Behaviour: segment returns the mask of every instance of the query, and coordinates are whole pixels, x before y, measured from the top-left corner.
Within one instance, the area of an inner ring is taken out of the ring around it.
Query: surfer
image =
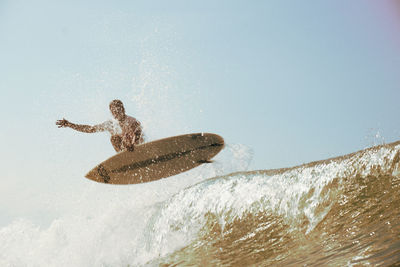
[[[62,120],[57,120],[56,124],[60,128],[66,128],[68,127],[81,132],[88,133],[102,132],[106,131],[110,132],[111,136],[111,142],[116,152],[125,151],[125,150],[132,151],[134,150],[134,146],[140,144],[144,142],[144,138],[141,123],[134,118],[125,114],[125,109],[121,100],[113,100],[109,105],[109,107],[113,117],[115,118],[117,122],[113,120],[109,120],[103,123],[94,126],[86,125],[74,124],[63,118]]]

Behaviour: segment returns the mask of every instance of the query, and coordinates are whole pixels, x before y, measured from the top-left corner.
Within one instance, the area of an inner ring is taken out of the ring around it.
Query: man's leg
[[[122,140],[121,136],[117,135],[113,135],[110,140],[116,152],[120,152],[122,150],[121,146]]]
[[[138,130],[134,133],[135,137],[134,144],[137,145],[144,143],[144,138],[141,130]]]

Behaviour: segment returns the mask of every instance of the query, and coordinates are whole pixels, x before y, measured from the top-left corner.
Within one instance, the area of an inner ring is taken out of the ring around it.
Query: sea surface
[[[0,266],[393,266],[400,265],[400,142],[374,147],[344,156],[285,169],[236,172],[237,164],[246,164],[246,154],[242,147],[228,146],[231,151],[231,162],[217,158],[215,163],[206,165],[179,176],[136,187],[101,187],[93,182],[76,203],[76,209],[55,219],[46,227],[39,226],[28,220],[18,220],[0,229]]]

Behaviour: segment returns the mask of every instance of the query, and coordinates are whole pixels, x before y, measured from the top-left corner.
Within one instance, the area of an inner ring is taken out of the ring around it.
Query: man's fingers
[[[67,127],[68,123],[68,122],[67,120],[63,118],[62,120],[58,120],[56,121],[56,125],[58,125],[58,128]]]

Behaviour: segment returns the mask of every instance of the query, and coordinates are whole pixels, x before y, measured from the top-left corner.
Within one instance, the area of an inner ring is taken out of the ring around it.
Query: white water
[[[143,264],[166,253],[171,252],[185,244],[186,239],[179,236],[166,237],[166,233],[157,233],[150,228],[154,219],[160,211],[161,203],[184,188],[207,178],[222,174],[246,169],[251,159],[251,153],[247,148],[241,145],[229,146],[215,158],[216,162],[212,164],[207,164],[183,174],[168,179],[146,184],[131,186],[111,186],[93,183],[88,185],[83,193],[78,189],[76,193],[69,191],[70,195],[63,195],[50,201],[65,201],[70,205],[68,211],[52,221],[48,227],[39,226],[27,219],[21,218],[0,229],[0,266],[121,266]],[[156,236],[163,237],[162,241],[155,239]],[[154,240],[149,242],[150,237]]]

